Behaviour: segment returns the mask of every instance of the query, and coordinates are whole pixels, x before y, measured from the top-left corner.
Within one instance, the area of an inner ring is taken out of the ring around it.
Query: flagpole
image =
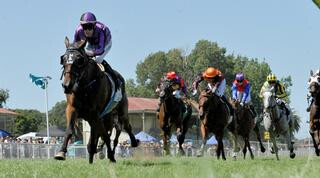
[[[49,126],[48,106],[48,86],[47,88],[48,84],[48,79],[50,79],[52,78],[48,76],[44,78],[45,90],[45,97],[46,113],[46,117],[47,133],[48,149],[48,159],[50,159],[50,147],[49,149],[50,141]]]

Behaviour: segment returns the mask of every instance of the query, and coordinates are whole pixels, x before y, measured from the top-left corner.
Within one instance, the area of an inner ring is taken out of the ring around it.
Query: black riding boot
[[[258,115],[257,114],[253,105],[251,103],[250,108],[250,109],[253,115],[253,119],[254,118]]]
[[[222,99],[227,105],[229,108],[231,117],[232,116],[234,116],[234,110],[230,103],[229,103],[224,95],[221,97]]]
[[[106,72],[111,75],[112,78],[115,84],[115,90],[116,92],[119,87],[119,82],[118,78],[115,73],[114,71],[108,63],[104,60],[103,60],[101,64],[104,66],[105,69],[105,73]]]

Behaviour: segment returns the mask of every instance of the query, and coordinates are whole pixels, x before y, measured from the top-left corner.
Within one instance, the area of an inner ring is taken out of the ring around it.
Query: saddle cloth
[[[102,64],[97,64],[99,67],[101,71],[103,71],[110,81],[111,85],[111,90],[112,88],[110,100],[105,107],[103,111],[100,115],[99,117],[102,118],[107,114],[111,112],[118,104],[121,101],[122,97],[122,91],[120,86],[116,92],[115,89],[115,85],[114,81],[111,76],[111,75],[105,72]]]

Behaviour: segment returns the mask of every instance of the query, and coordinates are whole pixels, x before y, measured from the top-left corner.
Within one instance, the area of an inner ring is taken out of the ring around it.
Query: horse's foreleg
[[[265,151],[265,149],[262,143],[261,137],[258,124],[256,124],[253,130],[254,130],[255,133],[260,145],[260,149],[263,154]]]
[[[97,147],[98,141],[99,138],[97,134],[96,129],[93,125],[90,124],[91,128],[90,132],[90,136],[89,141],[87,145],[87,149],[89,154],[89,163],[92,164],[93,162],[94,155],[97,151]]]
[[[249,150],[251,159],[254,159],[254,157],[251,147],[249,139],[249,135],[247,136],[246,137],[247,147]]]
[[[223,141],[223,130],[219,131],[218,131],[216,135],[216,136],[218,143],[217,154],[217,158],[220,159],[220,155],[222,155],[222,159],[225,160],[226,160],[226,159],[224,151],[224,147],[222,139]]]
[[[272,146],[273,150],[276,155],[277,160],[279,160],[278,152],[278,148],[276,143],[275,134],[273,131],[269,131],[271,140],[272,142]]]
[[[317,143],[314,137],[314,132],[310,132],[309,130],[309,132],[313,141],[313,143],[315,150],[316,155],[319,156],[320,154],[319,147],[318,149]]]
[[[290,158],[293,158],[291,159],[295,158],[294,147],[293,148],[292,138],[292,134],[290,130],[291,129],[287,130],[286,136],[287,140],[287,144],[288,148],[290,151]]]
[[[76,117],[77,119],[77,114],[74,107],[67,105],[66,112],[67,125],[67,129],[64,136],[64,140],[60,150],[55,156],[54,158],[57,160],[65,160],[65,155],[67,151],[67,149],[68,143],[74,132]]]
[[[204,155],[204,150],[206,145],[208,132],[207,131],[207,130],[205,126],[206,120],[206,118],[204,118],[200,123],[200,127],[202,139],[202,143],[200,149],[197,154],[198,158],[199,157]]]

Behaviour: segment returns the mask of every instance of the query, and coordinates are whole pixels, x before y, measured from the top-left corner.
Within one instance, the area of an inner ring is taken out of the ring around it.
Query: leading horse
[[[173,94],[173,92],[176,92],[176,88],[178,88],[177,84],[173,84],[169,81],[161,82],[161,87],[160,98],[161,102],[159,114],[157,116],[158,121],[159,119],[159,124],[162,131],[163,137],[164,150],[166,155],[170,155],[170,146],[169,141],[171,134],[171,130],[174,125],[176,128],[177,139],[179,144],[179,153],[183,155],[185,154],[182,145],[184,142],[185,136],[187,132],[189,123],[192,113],[191,107],[185,105],[181,98],[176,98]]]
[[[276,142],[276,137],[280,135],[283,135],[287,142],[288,148],[290,151],[290,158],[294,158],[295,156],[292,139],[293,137],[293,132],[295,131],[297,132],[300,126],[299,125],[299,121],[297,117],[288,117],[285,111],[286,110],[281,109],[279,105],[277,104],[275,94],[274,88],[272,87],[271,89],[264,92],[263,94],[264,114],[263,118],[264,124],[265,129],[270,133],[270,138],[272,142],[272,153],[275,153],[276,155],[277,160],[279,160],[278,152],[278,148]],[[291,114],[292,116],[292,111]]]
[[[320,77],[317,75],[313,75],[313,71],[311,71],[310,74],[309,83],[308,81],[309,87],[309,93],[310,93],[313,100],[313,101],[310,112],[310,128],[309,132],[312,138],[315,150],[316,155],[319,156],[320,154],[320,106]]]
[[[91,128],[89,142],[87,147],[89,155],[89,163],[93,163],[93,157],[97,150],[97,145],[99,137],[102,137],[107,146],[108,153],[108,157],[111,162],[115,162],[114,154],[114,150],[111,149],[110,141],[110,136],[108,132],[113,126],[110,122],[110,114],[102,115],[100,114],[105,111],[105,107],[113,98],[113,88],[112,81],[98,66],[95,61],[87,56],[84,49],[86,42],[84,41],[74,43],[70,43],[67,37],[65,39],[66,50],[65,54],[61,56],[61,65],[63,65],[63,72],[64,80],[62,84],[67,101],[66,114],[67,124],[67,128],[61,150],[55,155],[55,159],[60,160],[65,160],[65,155],[67,151],[67,145],[74,131],[77,118],[82,118],[88,122]],[[119,122],[123,123],[125,129],[129,135],[131,142],[131,146],[135,147],[138,146],[138,140],[136,140],[131,130],[128,117],[128,100],[125,91],[124,80],[120,74],[116,74],[122,83],[121,87],[122,91],[122,98],[118,102],[117,106],[113,109],[118,115]]]
[[[218,146],[216,152],[217,158],[220,159],[220,155],[222,155],[222,160],[226,160],[224,149],[223,141],[224,132],[228,125],[233,125],[230,123],[234,123],[229,120],[230,113],[228,107],[227,109],[227,105],[223,102],[221,98],[215,94],[211,93],[207,93],[206,91],[202,91],[199,97],[199,113],[201,122],[200,126],[202,138],[202,144],[200,149],[198,153],[198,156],[203,156],[203,154],[209,132],[212,132],[215,136],[218,142]]]

